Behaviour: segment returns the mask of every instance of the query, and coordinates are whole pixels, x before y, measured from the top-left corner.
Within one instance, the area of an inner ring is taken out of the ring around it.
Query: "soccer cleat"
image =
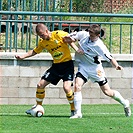
[[[28,110],[24,113],[29,114],[31,115],[31,109]]]
[[[33,110],[36,106],[37,105],[33,105],[31,109],[28,110],[24,113],[31,115],[32,108]]]
[[[70,118],[71,117],[75,115],[75,111],[73,110],[71,110]]]
[[[126,117],[130,117],[131,115],[131,113],[130,104],[128,100],[126,100],[126,104],[127,103],[125,107],[124,106],[125,115]]]
[[[70,117],[70,119],[73,119],[82,118],[82,114],[75,114],[75,115]]]

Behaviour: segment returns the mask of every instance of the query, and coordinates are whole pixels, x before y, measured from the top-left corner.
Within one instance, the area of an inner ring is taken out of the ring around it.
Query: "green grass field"
[[[133,122],[132,117],[125,117],[124,113],[123,108],[121,105],[117,104],[118,105],[112,105],[101,104],[97,105],[82,105],[83,118],[79,119],[69,119],[70,112],[69,109],[69,105],[45,105],[45,112],[44,116],[40,118],[34,117],[29,116],[25,114],[25,110],[29,109],[32,106],[26,105],[0,105],[0,133],[132,133],[133,131]],[[133,105],[132,108],[133,110]]]

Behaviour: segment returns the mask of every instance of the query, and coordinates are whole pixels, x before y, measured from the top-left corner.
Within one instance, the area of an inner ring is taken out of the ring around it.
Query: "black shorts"
[[[83,79],[86,84],[87,80],[80,72],[77,72],[76,77],[76,78],[79,77]]]
[[[94,81],[96,82],[100,85],[98,86],[103,86],[104,85],[108,82],[106,77],[105,76],[104,80],[100,81]],[[79,71],[78,73],[77,71],[76,78],[79,77],[83,79],[85,84],[87,81],[87,80]]]
[[[74,65],[72,60],[69,61],[61,63],[55,63],[55,64],[53,63],[51,67],[47,70],[41,78],[42,79],[43,79],[55,85],[56,85],[62,78],[63,82],[66,81],[73,81],[74,73]]]

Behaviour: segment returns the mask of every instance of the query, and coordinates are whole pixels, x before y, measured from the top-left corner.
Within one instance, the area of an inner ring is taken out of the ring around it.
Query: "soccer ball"
[[[44,108],[40,105],[34,105],[31,110],[31,115],[35,117],[42,117],[44,113]]]

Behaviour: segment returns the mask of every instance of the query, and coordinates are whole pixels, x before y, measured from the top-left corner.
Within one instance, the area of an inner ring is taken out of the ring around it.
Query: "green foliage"
[[[104,104],[101,104],[97,105],[82,105],[83,118],[81,119],[69,119],[70,112],[69,111],[69,105],[45,105],[45,113],[43,117],[39,118],[28,116],[24,113],[26,109],[27,110],[32,106],[24,105],[0,105],[0,132],[3,133],[132,133],[133,129],[132,117],[127,118],[126,116],[125,118],[123,107],[120,105],[115,105],[107,104],[109,105]]]
[[[78,0],[1,0],[2,2],[2,10],[11,10],[24,11],[22,10],[29,11],[41,11],[58,12],[70,12],[70,1],[72,1],[72,12],[78,12],[83,13],[81,12],[90,13],[105,13],[109,12],[111,13],[115,12],[120,13],[133,13],[133,9],[132,5],[129,4],[132,2],[129,2],[124,6],[123,7],[119,12],[115,11],[116,9],[114,5],[114,8],[109,8],[107,5],[112,3],[110,2],[107,4],[105,0],[82,0],[84,1]],[[115,5],[114,3],[111,4]]]
[[[73,12],[86,12],[87,13],[100,12],[98,13],[102,12],[103,8],[103,6],[104,0],[94,0],[96,1],[91,0],[87,0],[83,1],[79,0],[73,0]]]
[[[37,11],[38,7],[38,3],[39,5],[40,9],[42,5],[40,4],[44,2],[44,0],[39,0],[39,2],[35,0],[2,0],[2,10],[6,10],[4,11],[10,10],[8,11],[12,10],[15,11],[13,10],[21,11],[25,11],[23,10],[28,11]]]

